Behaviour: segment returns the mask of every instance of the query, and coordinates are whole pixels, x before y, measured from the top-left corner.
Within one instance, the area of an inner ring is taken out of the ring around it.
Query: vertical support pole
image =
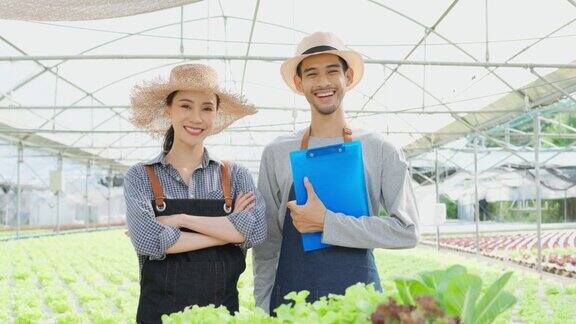
[[[58,104],[58,85],[59,75],[58,66],[56,66],[55,69],[55,79],[54,98],[54,106],[52,120],[52,130],[55,130],[56,116],[57,118],[56,108],[55,108]]]
[[[489,51],[489,29],[488,10],[488,0],[485,0],[485,61],[488,62],[489,62],[490,58]]]
[[[89,228],[90,220],[90,211],[88,201],[89,180],[91,166],[90,165],[90,160],[88,160],[86,165],[85,184],[84,200],[85,206],[85,222],[86,230],[90,229]]]
[[[181,6],[180,9],[180,46],[179,51],[180,49],[180,54],[184,54],[184,42],[183,38],[184,36],[184,28],[183,24],[184,16],[184,6]]]
[[[207,39],[206,46],[207,46],[206,51],[207,54],[210,54],[210,31],[211,33],[210,26],[211,22],[210,15],[210,1],[206,1],[207,7],[207,20],[206,18],[207,26],[207,32],[206,41]]]
[[[109,166],[108,172],[108,176],[107,193],[107,203],[108,213],[107,226],[109,230],[111,226],[111,191],[113,179],[112,174],[112,166]]]
[[[60,212],[60,203],[61,191],[63,190],[58,190],[56,193],[56,232],[60,232],[61,227]],[[62,181],[64,181],[64,180],[62,176],[63,164],[63,160],[61,152],[58,156],[57,165],[58,173],[59,171]],[[60,187],[63,187],[63,183],[62,186]]]
[[[224,41],[225,39],[224,48],[225,56],[228,56],[228,51],[227,32],[227,21],[228,17],[223,14],[225,16],[223,17],[224,31]],[[225,60],[227,61],[224,61],[224,84],[226,88],[228,85],[228,69],[229,61]]]
[[[19,142],[18,147],[17,173],[16,199],[17,200],[16,205],[17,230],[16,238],[19,239],[21,230],[21,167],[23,163],[23,147],[22,142]]]
[[[478,193],[478,159],[477,155],[478,147],[477,149],[478,143],[478,138],[476,134],[473,141],[474,147],[474,192],[475,222],[475,252],[478,257],[480,252],[479,243],[480,245],[479,228],[479,219],[480,215]]]
[[[422,88],[422,110],[424,110],[426,106],[426,65],[423,65]],[[425,27],[424,34],[423,57],[423,60],[426,61],[427,59],[427,37],[429,32],[427,27],[426,29]]]
[[[435,152],[435,187],[436,203],[440,203],[439,190],[439,177],[438,156],[438,150],[436,147]],[[436,235],[437,249],[439,252],[440,248],[440,228],[439,224],[436,224]],[[433,210],[436,210],[436,206],[435,209]]]
[[[567,197],[568,193],[566,192],[568,191],[567,188],[564,192],[564,205],[563,203],[564,211],[564,223],[566,223],[568,222],[567,217],[567,208],[568,210],[567,201]]]
[[[539,159],[540,149],[540,112],[537,108],[534,113],[534,161],[535,172],[536,206],[537,236],[538,257],[537,268],[541,277],[542,275],[542,253],[541,230],[542,215],[541,204],[541,198],[540,175],[540,163]]]

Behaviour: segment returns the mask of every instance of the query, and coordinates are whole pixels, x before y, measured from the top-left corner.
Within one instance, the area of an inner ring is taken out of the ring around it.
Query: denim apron
[[[161,315],[182,311],[185,307],[193,305],[206,306],[210,304],[226,306],[231,313],[238,311],[239,307],[237,284],[240,274],[245,270],[245,255],[238,246],[231,244],[175,254],[167,254],[164,260],[145,260],[141,273],[140,285],[141,289],[137,314],[137,323],[161,323]],[[181,213],[203,216],[226,216],[232,212],[232,200],[230,192],[230,181],[227,163],[222,163],[221,174],[225,199],[218,200],[196,199],[164,199],[158,179],[152,167],[146,168],[153,188],[155,199],[152,201],[156,217]],[[191,230],[185,229],[180,229],[184,232]]]
[[[326,248],[312,251],[304,252],[301,239],[301,234],[293,225],[290,209],[286,209],[283,228],[282,242],[275,280],[270,301],[270,313],[274,315],[274,309],[283,304],[288,303],[283,297],[290,292],[295,291],[308,290],[310,294],[307,299],[309,303],[329,294],[344,294],[346,288],[359,282],[368,284],[373,283],[378,291],[382,290],[373,254],[371,249],[362,249],[333,246]],[[307,149],[311,130],[307,130],[302,141],[301,149]],[[351,140],[351,130],[344,128],[344,139],[346,143]],[[294,186],[291,186],[288,201],[295,200]]]

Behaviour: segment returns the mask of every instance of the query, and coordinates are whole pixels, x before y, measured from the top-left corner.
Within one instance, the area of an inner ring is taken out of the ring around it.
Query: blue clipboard
[[[359,217],[365,215],[369,215],[368,197],[366,187],[362,149],[361,142],[357,141],[299,151],[291,152],[290,157],[297,205],[304,205],[307,200],[307,193],[304,183],[304,177],[308,177],[320,199],[329,210],[351,216]],[[321,242],[321,232],[302,234],[302,244],[305,252],[326,248],[330,246]]]

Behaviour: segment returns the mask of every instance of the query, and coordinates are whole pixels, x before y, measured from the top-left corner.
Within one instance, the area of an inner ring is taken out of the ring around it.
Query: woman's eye
[[[205,109],[203,110],[208,111],[213,111],[213,107],[209,106],[207,106],[203,108]]]
[[[190,109],[190,106],[188,105],[182,105],[181,108],[188,109]]]
[[[316,73],[310,73],[312,74],[308,74],[307,77],[315,77],[316,75]]]

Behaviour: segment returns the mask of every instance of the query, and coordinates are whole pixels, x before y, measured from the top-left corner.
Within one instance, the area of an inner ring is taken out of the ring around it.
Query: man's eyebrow
[[[316,70],[318,68],[314,67],[311,67],[306,69],[302,72],[304,73],[308,72],[312,70]]]

